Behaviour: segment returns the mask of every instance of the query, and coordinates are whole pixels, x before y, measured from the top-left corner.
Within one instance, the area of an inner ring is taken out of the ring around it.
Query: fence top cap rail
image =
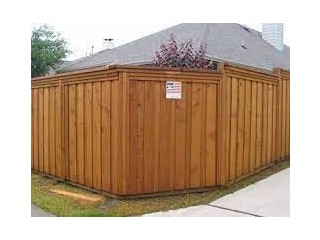
[[[61,73],[53,75],[32,78],[32,81],[36,80],[53,79],[60,78],[72,75],[76,75],[89,73],[105,71],[112,70],[117,70],[122,71],[129,70],[133,70],[160,71],[166,71],[177,72],[188,73],[192,72],[197,73],[208,73],[210,74],[215,73],[219,73],[219,71],[215,70],[196,69],[178,68],[162,67],[150,66],[146,66],[124,65],[111,65],[109,66],[95,67],[86,69],[73,71],[65,73]]]
[[[290,70],[285,69],[281,68],[273,68],[273,70],[269,70],[255,67],[245,65],[237,63],[228,62],[224,62],[223,65],[224,67],[225,65],[225,69],[228,69],[228,67],[232,67],[242,69],[240,70],[245,70],[254,72],[259,73],[270,75],[277,75],[277,74],[279,71],[283,73],[290,73]]]
[[[133,71],[137,70],[154,71],[164,71],[178,73],[192,73],[215,74],[220,73],[224,70],[228,70],[229,67],[233,70],[237,70],[236,69],[249,71],[262,74],[272,75],[274,76],[280,73],[285,74],[290,74],[290,71],[285,69],[279,68],[274,68],[273,71],[257,68],[235,63],[227,62],[217,64],[219,65],[217,70],[194,69],[184,68],[159,67],[153,66],[146,66],[124,65],[112,65],[96,67],[80,70],[73,71],[65,73],[61,73],[53,75],[48,76],[38,77],[32,78],[32,81],[39,80],[52,80],[62,78],[64,78],[68,76],[72,76],[91,73],[106,72],[106,73],[114,71],[128,71],[132,70]]]

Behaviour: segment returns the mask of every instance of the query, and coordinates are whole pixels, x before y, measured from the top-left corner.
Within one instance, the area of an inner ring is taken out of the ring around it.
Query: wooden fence
[[[277,161],[289,158],[290,134],[289,104],[290,100],[290,87],[289,72],[278,68],[272,72],[250,69],[228,64],[222,64],[217,71],[185,71],[144,67],[116,66],[108,68],[100,68],[33,79],[32,84],[32,170],[78,185],[115,196],[124,196],[196,189],[203,189],[225,184],[238,178],[257,171]],[[177,81],[182,83],[182,99],[166,99],[166,81]]]

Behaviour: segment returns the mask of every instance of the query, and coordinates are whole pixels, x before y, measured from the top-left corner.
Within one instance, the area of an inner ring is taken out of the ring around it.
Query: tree
[[[67,55],[72,52],[68,50],[67,43],[61,36],[60,33],[54,32],[52,28],[45,24],[33,29],[31,39],[31,73],[32,77],[44,76],[46,74],[52,69],[56,69],[62,61]]]
[[[205,58],[206,52],[206,43],[201,43],[198,50],[194,50],[193,43],[192,39],[181,43],[179,47],[176,39],[174,34],[170,34],[169,39],[167,44],[162,43],[160,47],[160,52],[156,51],[155,61],[155,65],[161,67],[165,67],[188,68],[194,68],[212,70],[216,70],[216,64],[210,61]]]

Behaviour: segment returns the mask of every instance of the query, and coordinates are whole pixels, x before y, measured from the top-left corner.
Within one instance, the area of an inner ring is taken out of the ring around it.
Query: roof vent
[[[283,24],[281,23],[263,23],[262,28],[262,38],[278,50],[281,51],[282,51],[284,46],[283,43]]]
[[[247,49],[247,46],[246,48],[244,40],[242,40],[241,45],[242,48]]]

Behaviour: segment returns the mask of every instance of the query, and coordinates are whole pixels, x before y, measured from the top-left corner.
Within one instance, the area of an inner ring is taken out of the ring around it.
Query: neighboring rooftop
[[[116,64],[124,64],[143,65],[153,63],[156,51],[160,49],[160,44],[167,41],[170,33],[174,33],[178,42],[191,39],[193,40],[195,46],[199,45],[203,41],[207,42],[207,58],[218,62],[223,61],[232,62],[259,68],[271,70],[275,67],[278,67],[290,70],[290,47],[284,45],[283,51],[278,50],[263,39],[261,33],[257,31],[242,25],[233,23],[183,23],[139,39],[134,41],[112,49],[106,49],[90,56],[81,58],[59,68],[57,72],[66,72],[93,67]]]

